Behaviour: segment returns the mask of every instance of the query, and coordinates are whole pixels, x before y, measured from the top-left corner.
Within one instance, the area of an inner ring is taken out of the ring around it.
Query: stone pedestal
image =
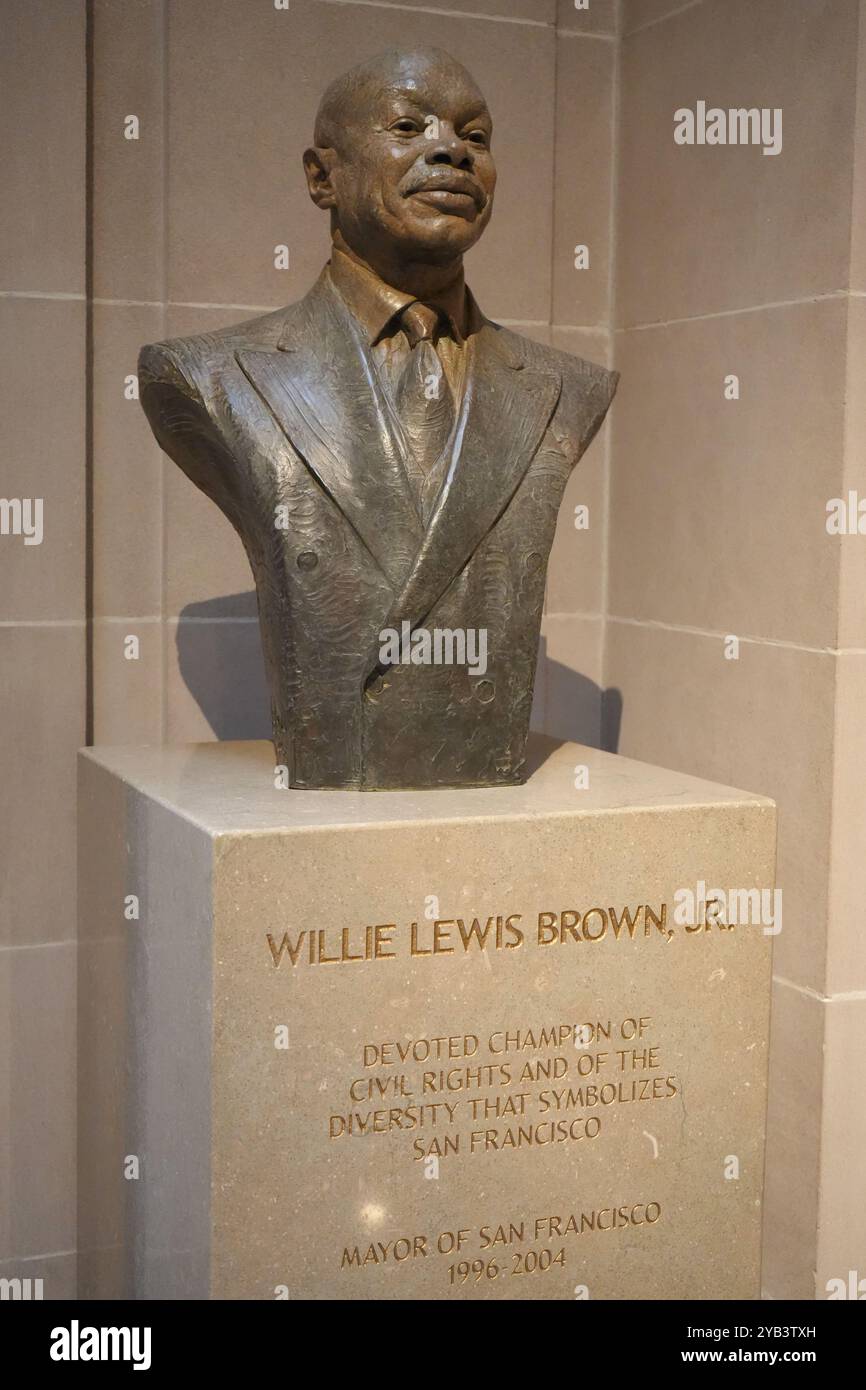
[[[728,1299],[757,1298],[772,933],[775,811],[769,800],[573,745],[536,740],[528,785],[511,789],[372,794],[278,790],[268,743],[89,751],[81,756],[80,1084],[81,1290],[85,1296],[334,1299]]]

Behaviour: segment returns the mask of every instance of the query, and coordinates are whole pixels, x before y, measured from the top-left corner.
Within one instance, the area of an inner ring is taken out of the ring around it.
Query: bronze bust
[[[221,331],[147,346],[139,361],[142,403],[160,446],[223,511],[241,536],[255,577],[277,755],[294,787],[375,789],[489,786],[522,782],[549,550],[567,477],[599,428],[613,396],[618,374],[519,336],[487,320],[464,285],[462,259],[490,221],[496,179],[488,107],[469,72],[440,49],[385,53],[338,78],[323,96],[305,166],[311,198],[331,215],[332,256],[317,282],[301,302]]]

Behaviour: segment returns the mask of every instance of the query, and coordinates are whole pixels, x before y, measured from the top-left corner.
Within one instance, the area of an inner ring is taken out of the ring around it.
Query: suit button
[[[475,690],[476,696],[483,705],[492,702],[495,697],[495,687],[493,682],[489,680],[482,680],[477,683]]]
[[[313,551],[308,551],[299,552],[296,561],[298,568],[304,571],[309,571],[314,569],[318,564],[318,555]]]

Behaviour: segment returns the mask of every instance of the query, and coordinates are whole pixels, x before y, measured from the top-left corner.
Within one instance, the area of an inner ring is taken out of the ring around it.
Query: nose
[[[425,153],[425,162],[432,165],[443,164],[456,168],[470,170],[472,165],[469,145],[462,138],[458,136],[453,128],[444,123],[440,123],[436,137],[429,140],[429,147]]]

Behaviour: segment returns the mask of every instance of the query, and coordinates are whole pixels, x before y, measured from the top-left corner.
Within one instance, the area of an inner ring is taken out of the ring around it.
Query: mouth
[[[406,196],[416,199],[440,211],[465,217],[474,217],[483,207],[486,200],[480,188],[471,180],[455,176],[433,180],[409,190]]]

